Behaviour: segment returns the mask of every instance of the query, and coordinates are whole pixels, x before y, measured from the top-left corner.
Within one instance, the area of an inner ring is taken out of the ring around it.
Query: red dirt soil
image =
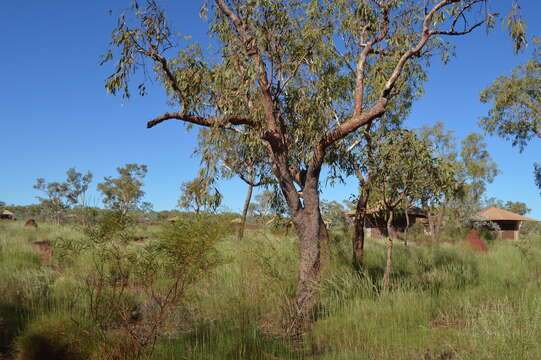
[[[472,229],[468,234],[464,240],[465,244],[471,249],[474,251],[479,252],[487,252],[488,248],[484,240],[480,238],[479,232],[475,229]]]

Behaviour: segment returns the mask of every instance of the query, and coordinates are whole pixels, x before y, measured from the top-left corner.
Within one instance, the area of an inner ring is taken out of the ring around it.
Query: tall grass
[[[495,240],[487,253],[475,253],[461,245],[458,234],[454,244],[443,244],[437,247],[399,244],[395,246],[391,291],[385,294],[381,293],[381,280],[385,263],[385,244],[378,240],[367,240],[364,270],[358,273],[351,268],[348,236],[333,236],[330,245],[331,262],[323,271],[314,323],[301,347],[287,341],[288,315],[293,309],[296,285],[297,245],[294,236],[277,235],[265,230],[248,231],[242,243],[227,235],[217,246],[223,262],[186,293],[183,305],[170,314],[166,336],[152,357],[156,359],[395,359],[402,360],[424,359],[541,359],[541,315],[541,238],[531,237],[519,243]],[[43,319],[58,319],[84,322],[86,294],[82,291],[85,272],[89,271],[91,258],[84,250],[85,238],[79,229],[41,224],[38,230],[25,228],[19,223],[0,223],[0,351],[16,353],[13,343],[25,339],[48,324]],[[43,265],[39,250],[33,243],[47,241],[53,245],[53,261]],[[137,236],[151,242],[158,228],[137,229]]]

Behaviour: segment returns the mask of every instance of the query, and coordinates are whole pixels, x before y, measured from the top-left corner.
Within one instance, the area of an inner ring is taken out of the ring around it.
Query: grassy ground
[[[154,353],[154,359],[408,359],[437,360],[466,359],[541,359],[541,315],[541,239],[533,237],[518,243],[499,241],[491,242],[488,253],[473,253],[459,243],[433,247],[396,244],[391,293],[381,295],[380,284],[385,262],[384,242],[373,240],[367,242],[365,270],[361,275],[350,268],[349,238],[330,244],[331,262],[324,270],[315,322],[301,349],[292,346],[283,336],[287,329],[287,319],[295,293],[297,252],[294,236],[273,235],[268,231],[248,231],[245,241],[240,243],[232,236],[225,237],[217,246],[223,262],[209,274],[197,282],[186,295],[185,305],[171,314],[166,334]],[[80,229],[42,224],[39,229],[25,228],[18,222],[0,222],[0,352],[16,354],[18,349],[31,339],[31,335],[68,322],[84,322],[87,297],[82,288],[91,260],[84,250],[86,239]],[[154,227],[136,229],[133,246],[152,241],[159,229]],[[89,358],[83,351],[79,358]],[[81,339],[68,341],[86,341],[82,334]],[[48,254],[48,243],[53,255]]]

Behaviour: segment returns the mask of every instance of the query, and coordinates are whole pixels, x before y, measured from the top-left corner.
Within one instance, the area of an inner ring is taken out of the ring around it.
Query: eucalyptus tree
[[[84,174],[77,172],[75,168],[69,168],[66,173],[67,179],[63,182],[51,182],[47,183],[44,178],[38,178],[33,188],[44,193],[47,197],[38,197],[43,208],[50,213],[51,218],[58,224],[61,222],[64,212],[68,209],[76,205],[80,205],[85,206],[85,195],[92,180],[93,176],[90,171]]]
[[[534,42],[535,46],[532,59],[514,69],[511,76],[502,76],[494,80],[493,84],[482,91],[480,100],[484,103],[493,103],[487,117],[480,118],[480,125],[490,134],[494,134],[511,141],[513,146],[518,146],[521,152],[530,140],[536,137],[541,138],[541,38],[535,38]],[[534,179],[537,185],[541,190],[541,165],[537,163],[534,166]]]
[[[429,144],[418,136],[414,131],[401,129],[397,129],[385,134],[373,147],[372,153],[373,159],[370,164],[372,168],[371,189],[375,195],[372,204],[375,209],[386,213],[387,247],[387,261],[383,281],[383,291],[385,292],[389,289],[390,276],[392,268],[392,258],[393,240],[395,233],[393,226],[394,216],[397,210],[402,204],[407,218],[408,208],[411,204],[422,201],[426,201],[429,195],[434,202],[441,197],[442,191],[453,178],[449,170],[441,160],[435,156]]]
[[[486,189],[486,184],[492,182],[499,171],[488,150],[482,134],[470,133],[458,143],[458,139],[451,130],[447,130],[442,122],[437,122],[432,126],[425,126],[419,130],[419,136],[429,143],[435,155],[442,161],[442,165],[449,170],[449,174],[453,174],[454,180],[450,179],[438,189],[434,188],[428,188],[422,204],[428,215],[430,234],[434,243],[438,242],[441,228],[449,206],[454,208],[468,218],[473,213],[470,211],[463,212],[465,207],[472,207],[479,202]]]
[[[191,181],[182,183],[181,188],[182,194],[178,201],[178,207],[182,209],[192,209],[196,214],[200,214],[202,212],[209,212],[214,211],[221,205],[222,195],[213,185],[213,179],[201,174]]]
[[[147,204],[142,202],[143,197],[145,193],[142,189],[143,185],[143,180],[149,170],[146,165],[131,163],[117,169],[118,177],[105,177],[102,183],[97,184],[97,188],[103,195],[103,203],[107,208],[119,211],[122,216],[126,216],[129,211],[138,209],[142,207],[147,207]]]
[[[381,117],[403,91],[412,88],[416,77],[402,76],[414,72],[414,66],[428,66],[428,60],[435,54],[448,54],[449,46],[444,37],[465,35],[484,25],[493,26],[496,15],[490,12],[488,0],[440,0],[436,1],[368,0],[231,0],[203,1],[202,15],[209,23],[209,33],[218,45],[216,54],[206,54],[198,44],[182,46],[175,56],[169,57],[166,52],[175,47],[179,39],[170,28],[163,10],[152,0],[135,0],[130,11],[122,13],[112,36],[112,49],[104,56],[104,62],[118,57],[116,69],[106,82],[106,88],[113,93],[130,94],[129,82],[135,71],[148,62],[153,64],[154,73],[164,86],[176,111],[166,112],[147,123],[149,128],[168,120],[179,120],[187,124],[217,129],[213,135],[219,137],[228,132],[240,130],[253,142],[262,141],[272,164],[273,174],[285,199],[299,239],[300,258],[296,306],[292,329],[299,336],[311,318],[320,271],[320,238],[325,232],[319,206],[319,182],[323,165],[331,160],[338,144],[361,128]],[[524,43],[524,27],[515,6],[508,22],[510,32],[519,49]],[[144,83],[138,89],[145,91]]]
[[[341,144],[342,153],[340,154],[342,161],[336,163],[344,173],[348,175],[354,174],[358,181],[358,192],[355,203],[354,231],[352,239],[352,261],[354,268],[360,269],[362,265],[364,253],[365,232],[364,231],[368,205],[372,191],[372,183],[377,172],[377,155],[374,154],[383,143],[386,137],[393,133],[393,130],[399,129],[403,120],[406,116],[410,109],[412,96],[406,96],[400,106],[396,107],[399,111],[387,113],[377,124],[369,123],[364,129],[348,139]],[[424,76],[424,72],[419,72],[419,76]]]
[[[263,144],[262,141],[252,142],[242,131],[234,131],[226,133],[221,136],[212,136],[212,130],[202,129],[199,133],[199,142],[197,152],[201,153],[203,165],[212,172],[211,176],[217,176],[227,179],[237,176],[247,185],[247,193],[244,204],[241,217],[242,222],[238,232],[238,239],[242,240],[244,233],[247,216],[254,188],[262,186],[268,186],[273,183],[272,170],[270,164],[270,160]]]
[[[487,116],[480,118],[480,125],[490,134],[496,134],[503,138],[512,141],[513,146],[518,146],[521,152],[529,141],[536,137],[541,138],[541,37],[533,40],[535,45],[532,58],[527,62],[516,67],[510,76],[501,76],[494,80],[492,84],[482,91],[480,96],[482,103],[491,103],[491,108]]]

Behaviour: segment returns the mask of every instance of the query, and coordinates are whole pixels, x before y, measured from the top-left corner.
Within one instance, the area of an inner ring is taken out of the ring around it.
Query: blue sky
[[[117,10],[128,5],[129,0],[100,1],[28,0],[23,2],[4,1],[0,6],[0,140],[3,150],[0,166],[0,200],[17,204],[35,203],[37,193],[32,187],[37,176],[52,181],[63,180],[68,167],[76,167],[81,171],[91,170],[95,177],[94,185],[104,177],[115,174],[115,168],[131,162],[147,164],[149,168],[145,189],[147,196],[157,210],[175,208],[181,182],[195,177],[200,161],[192,156],[196,133],[187,131],[176,122],[169,122],[148,131],[145,126],[148,120],[168,110],[164,94],[158,86],[151,86],[149,95],[142,98],[135,95],[128,101],[106,94],[103,81],[111,71],[111,66],[99,66],[98,56],[105,52],[116,19],[108,14],[108,9]],[[513,54],[512,45],[505,34],[499,30],[488,35],[482,30],[456,42],[457,56],[445,67],[436,62],[431,69],[425,95],[415,104],[407,125],[414,128],[441,120],[460,137],[479,130],[476,119],[486,114],[488,107],[479,102],[479,92],[499,75],[510,73],[511,69],[528,58],[529,52],[517,56]],[[532,209],[531,216],[541,219],[541,196],[533,181],[533,163],[541,160],[541,140],[533,141],[521,155],[510,143],[498,138],[488,138],[489,149],[502,172],[488,188],[488,195],[504,200],[523,201]],[[177,31],[204,41],[207,26],[198,18],[199,0],[162,0]],[[220,183],[226,206],[232,210],[240,210],[245,194],[245,186],[239,179]],[[541,36],[541,1],[524,1],[524,12],[528,21],[530,35]],[[345,185],[324,188],[323,199],[347,199],[357,188],[354,180]],[[90,198],[93,205],[100,205],[99,197],[94,192]],[[493,0],[495,4],[508,4],[511,0]]]

